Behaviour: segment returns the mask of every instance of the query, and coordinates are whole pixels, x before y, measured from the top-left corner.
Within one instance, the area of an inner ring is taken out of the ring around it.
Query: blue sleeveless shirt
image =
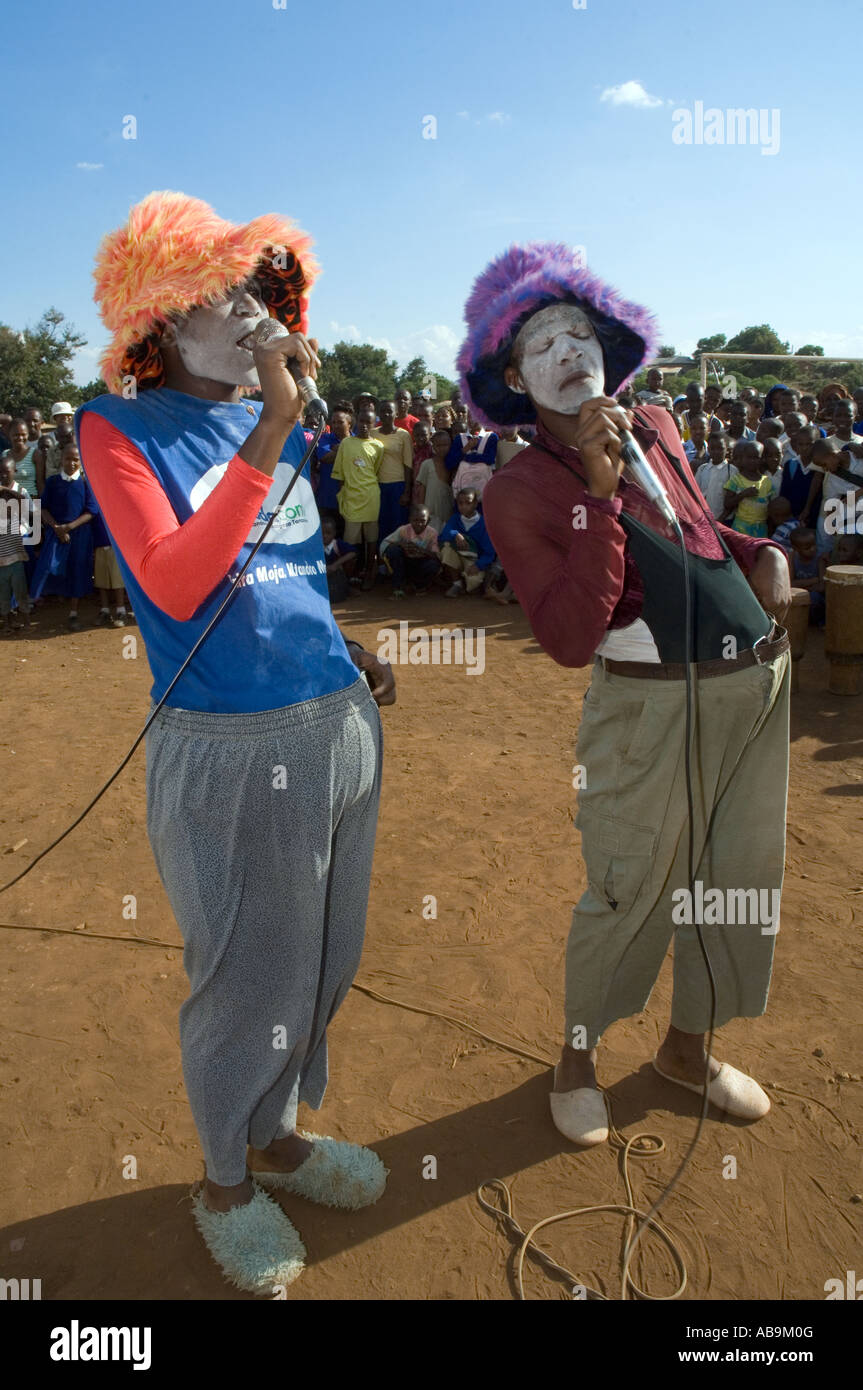
[[[282,516],[277,519],[230,604],[168,699],[171,706],[212,713],[260,712],[290,705],[346,688],[360,678],[330,608],[319,517],[306,464],[291,493]],[[188,520],[222,478],[230,461],[258,421],[261,402],[217,403],[163,388],[142,391],[135,401],[107,394],[85,404],[75,414],[76,433],[86,411],[94,411],[116,427],[142,454],[169,498],[180,524]],[[246,541],[229,572],[188,622],[172,619],[147,597],[115,544],[118,561],[145,645],[153,678],[152,699],[159,700],[217,609],[284,491],[307,446],[299,423],[287,438],[268,493]]]

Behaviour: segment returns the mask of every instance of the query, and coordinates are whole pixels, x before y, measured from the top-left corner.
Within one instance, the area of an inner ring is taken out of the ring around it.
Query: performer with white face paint
[[[227,1279],[243,1289],[269,1293],[297,1277],[305,1263],[303,1240],[269,1192],[280,1188],[328,1205],[353,1209],[378,1200],[387,1172],[372,1150],[296,1130],[298,1101],[320,1107],[328,1079],[326,1030],[352,983],[362,949],[380,790],[382,731],[377,705],[395,701],[391,668],[340,635],[331,611],[319,521],[307,463],[238,591],[171,694],[147,735],[147,828],[158,869],[181,931],[190,992],[179,1013],[184,1079],[206,1162],[206,1179],[193,1198],[196,1223]],[[287,364],[292,357],[312,377],[319,366],[314,341],[305,337],[307,295],[317,273],[307,237],[274,215],[234,227],[201,202],[177,193],[155,193],[131,210],[129,222],[104,240],[96,265],[97,301],[114,338],[100,365],[111,392],[79,409],[76,421],[83,465],[109,530],[147,649],[157,702],[222,603],[234,577],[272,514],[305,450],[298,391]],[[247,335],[272,315],[289,333],[257,345]],[[262,403],[241,398],[241,388],[261,385]]]
[[[552,1119],[564,1135],[582,1146],[603,1142],[608,1134],[605,1101],[596,1079],[597,1043],[611,1023],[644,1010],[669,944],[674,938],[674,983],[670,1026],[653,1064],[665,1079],[703,1095],[729,1114],[756,1120],[770,1108],[767,1095],[750,1076],[707,1055],[704,1043],[711,1016],[709,982],[694,926],[700,921],[716,979],[716,1023],[761,1015],[766,1006],[778,920],[738,921],[721,907],[739,900],[777,903],[783,875],[787,784],[789,662],[787,634],[778,626],[790,600],[787,564],[780,548],[715,525],[696,486],[668,411],[652,405],[627,413],[613,400],[655,350],[657,334],[652,317],[582,266],[581,253],[561,244],[512,246],[477,278],[465,310],[468,332],[457,363],[471,412],[490,429],[536,424],[536,439],[487,484],[483,500],[485,521],[507,575],[541,645],[562,666],[594,664],[577,743],[578,817],[588,887],[573,911],[566,958],[564,1040],[551,1094]],[[622,475],[621,432],[630,429],[663,487],[682,529],[688,560],[692,647],[686,641],[686,583],[677,532],[632,476]],[[712,911],[686,910],[688,822],[683,750],[688,652],[696,685],[693,841],[696,886]]]

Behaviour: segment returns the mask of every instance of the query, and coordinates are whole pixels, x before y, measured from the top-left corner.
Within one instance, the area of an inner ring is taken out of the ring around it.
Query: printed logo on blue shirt
[[[311,484],[302,475],[298,478],[286,503],[267,536],[267,544],[295,545],[304,542],[316,534],[320,526],[320,520]],[[272,485],[247,536],[247,543],[252,544],[258,539],[274,512],[294,470],[290,463],[280,460],[275,471]],[[189,498],[193,510],[197,511],[224,476],[229,463],[212,466],[193,486]]]

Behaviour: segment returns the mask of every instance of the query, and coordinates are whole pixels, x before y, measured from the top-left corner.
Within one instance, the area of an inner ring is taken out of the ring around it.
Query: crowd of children
[[[793,586],[810,591],[810,620],[824,623],[824,575],[829,564],[859,564],[862,552],[856,524],[857,500],[863,493],[863,390],[848,391],[841,383],[830,383],[815,398],[778,383],[762,398],[753,390],[745,390],[737,400],[723,399],[719,386],[688,385],[685,395],[673,399],[661,391],[661,375],[655,368],[642,399],[664,406],[674,414],[697,483],[714,517],[749,535],[772,538],[787,551]],[[623,402],[638,405],[632,394]],[[842,517],[837,519],[838,501],[842,504]]]
[[[324,531],[324,544],[331,601],[343,601],[354,587],[369,591],[379,580],[389,580],[395,600],[437,587],[453,598],[479,592],[504,604],[515,600],[497,560],[482,514],[482,492],[489,479],[529,442],[512,429],[498,434],[480,428],[457,393],[452,401],[435,406],[425,392],[413,396],[404,388],[387,401],[362,392],[355,400],[334,402],[329,425],[317,446],[311,476]]]
[[[79,625],[79,600],[98,590],[101,604],[99,622],[121,628],[133,615],[126,605],[122,578],[105,526],[83,471],[72,428],[73,406],[61,401],[52,408],[53,431],[43,433],[41,411],[33,406],[22,419],[2,420],[8,445],[0,454],[0,622],[7,636],[35,625],[34,611],[49,596],[68,600],[68,626],[74,631]]]
[[[413,394],[404,387],[385,400],[363,391],[353,401],[335,402],[311,464],[311,477],[320,516],[330,598],[335,603],[387,581],[394,599],[438,589],[453,599],[475,593],[505,604],[516,600],[498,561],[482,515],[482,494],[490,478],[529,443],[531,432],[508,429],[497,433],[480,428],[457,391],[451,401],[435,404],[426,391]],[[858,563],[862,556],[855,525],[837,524],[837,508],[854,519],[863,488],[863,393],[833,382],[811,397],[777,382],[763,397],[747,389],[736,399],[724,399],[720,385],[691,383],[677,399],[664,390],[662,371],[652,368],[644,391],[620,393],[620,403],[634,409],[645,402],[671,411],[697,483],[714,518],[750,536],[773,538],[787,552],[793,585],[810,591],[812,621],[824,622],[824,572],[829,563]],[[111,542],[81,468],[72,428],[72,406],[61,401],[52,408],[52,431],[44,432],[40,410],[33,407],[19,420],[1,416],[0,497],[8,523],[0,526],[0,622],[8,632],[33,622],[33,606],[52,593],[69,599],[69,626],[78,626],[78,599],[98,589],[101,622],[122,627],[131,615]],[[316,423],[313,403],[304,422],[309,433]],[[37,498],[41,514],[37,526],[30,508]]]

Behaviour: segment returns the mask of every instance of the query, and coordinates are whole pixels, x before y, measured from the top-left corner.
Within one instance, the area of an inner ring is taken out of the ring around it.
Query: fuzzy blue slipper
[[[194,1220],[211,1254],[228,1281],[244,1291],[276,1295],[282,1287],[294,1281],[303,1270],[306,1251],[298,1232],[281,1208],[268,1194],[255,1184],[256,1190],[251,1202],[224,1213],[212,1211],[204,1204],[202,1190],[193,1197]]]
[[[297,1169],[289,1173],[273,1172],[255,1172],[254,1177],[264,1187],[293,1193],[316,1203],[337,1208],[355,1210],[375,1203],[384,1192],[388,1171],[379,1156],[368,1148],[299,1130],[300,1136],[314,1143],[312,1152]]]

